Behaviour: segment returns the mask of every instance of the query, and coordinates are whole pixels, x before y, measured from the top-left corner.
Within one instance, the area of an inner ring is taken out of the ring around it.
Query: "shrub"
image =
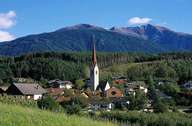
[[[78,105],[67,105],[65,108],[66,113],[71,115],[74,114],[80,114],[81,107]]]
[[[61,104],[64,108],[69,105],[77,105],[81,107],[82,108],[84,108],[88,106],[88,101],[85,97],[81,96],[75,96],[73,97],[68,101],[61,102],[63,103]]]
[[[85,97],[81,96],[75,96],[77,97],[73,97],[71,100],[72,104],[76,104],[83,108],[87,107],[88,105],[88,101]]]
[[[168,107],[165,103],[161,102],[159,102],[155,104],[154,107],[154,112],[159,113],[169,112],[168,111]]]
[[[72,89],[64,89],[64,96],[66,97],[70,97],[74,96],[73,91]]]
[[[39,108],[44,109],[50,110],[56,112],[62,111],[62,109],[58,102],[55,101],[55,99],[52,99],[54,98],[49,95],[46,95],[48,96],[44,96],[41,100],[38,101],[38,106]]]
[[[75,80],[75,88],[78,89],[82,89],[83,87],[84,85],[85,87],[85,82],[81,79],[77,80]]]

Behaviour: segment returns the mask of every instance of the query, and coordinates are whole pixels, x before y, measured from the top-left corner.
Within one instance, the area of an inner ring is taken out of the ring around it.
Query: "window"
[[[114,91],[111,92],[112,95],[116,95],[116,92]]]

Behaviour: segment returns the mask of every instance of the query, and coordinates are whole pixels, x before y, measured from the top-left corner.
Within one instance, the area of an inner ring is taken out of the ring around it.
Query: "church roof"
[[[96,65],[97,64],[96,53],[95,43],[93,43],[93,48],[92,57],[92,61],[93,65]]]
[[[107,88],[110,88],[110,86],[108,82],[109,81],[101,81],[97,88],[97,90],[99,90],[103,92],[109,89]]]

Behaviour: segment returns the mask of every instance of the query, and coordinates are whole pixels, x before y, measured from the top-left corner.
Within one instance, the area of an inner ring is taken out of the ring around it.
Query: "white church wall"
[[[99,84],[99,70],[97,65],[95,65],[94,72],[94,90],[96,90]]]

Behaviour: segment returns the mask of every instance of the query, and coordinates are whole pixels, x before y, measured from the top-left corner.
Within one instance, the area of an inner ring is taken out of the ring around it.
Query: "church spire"
[[[99,83],[99,69],[97,65],[96,52],[95,42],[95,38],[93,35],[92,40],[93,45],[92,48],[93,46],[92,53],[92,64],[90,68],[91,72],[90,70],[90,82],[92,91],[96,91],[98,87]]]
[[[93,48],[92,57],[92,61],[93,65],[96,65],[97,63],[96,55],[96,51],[94,38],[93,36]]]

